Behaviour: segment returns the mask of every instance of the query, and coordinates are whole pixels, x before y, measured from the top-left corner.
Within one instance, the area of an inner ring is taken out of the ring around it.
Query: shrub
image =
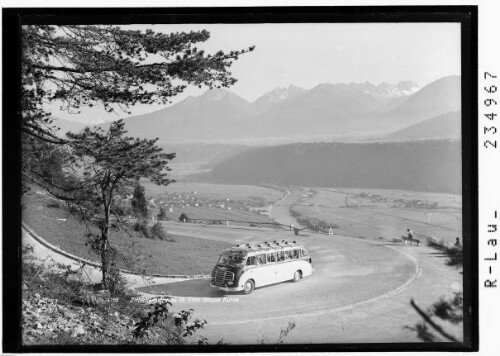
[[[46,207],[47,206],[49,208],[60,208],[61,206],[60,202],[59,201],[54,199],[50,199],[47,203]]]
[[[160,211],[158,215],[157,214],[157,219],[160,220],[166,220],[167,218],[166,213],[164,208],[160,207]]]
[[[460,267],[463,263],[462,247],[450,246],[446,244],[442,241],[433,241],[431,238],[428,242],[428,245],[433,248],[442,252],[448,258],[446,262],[447,265],[452,266]]]
[[[148,231],[147,222],[144,220],[140,221],[137,221],[132,227],[134,231],[138,232],[144,236],[142,237],[149,238],[150,238],[149,229]]]
[[[63,303],[79,304],[80,306],[87,298],[87,292],[90,292],[88,286],[84,284],[81,278],[74,278],[74,276],[79,277],[77,273],[73,272],[71,266],[57,265],[52,264],[48,269],[42,264],[36,258],[32,256],[32,250],[28,249],[23,249],[22,269],[23,283],[27,287],[22,294],[33,295],[37,293],[42,296],[58,300]],[[50,271],[51,267],[55,271]]]
[[[187,215],[188,214],[182,213],[179,218],[179,221],[182,222],[189,222],[189,219]]]
[[[333,223],[313,218],[306,218],[302,217],[298,216],[300,217],[296,217],[297,222],[304,227],[308,229],[313,231],[317,231],[325,233],[328,233],[330,228],[334,229],[338,229],[339,227],[338,225]]]
[[[133,213],[132,208],[127,206],[119,205],[114,208],[114,213],[115,213],[120,216],[124,216],[133,215]]]
[[[284,342],[287,337],[294,328],[295,328],[296,324],[295,322],[291,322],[289,321],[286,327],[282,328],[279,336],[276,342],[276,344],[284,344]],[[267,336],[263,336],[257,341],[261,344],[272,344],[272,343]],[[219,341],[222,342],[222,341],[223,340]]]
[[[114,263],[109,267],[106,277],[106,285],[108,289],[112,296],[122,296],[125,294],[126,286],[125,288],[127,282],[124,276],[120,272],[119,267],[118,269]]]
[[[155,223],[151,229],[149,234],[152,239],[167,240],[169,240],[168,234],[166,232],[163,228],[162,224],[158,222],[156,223]]]

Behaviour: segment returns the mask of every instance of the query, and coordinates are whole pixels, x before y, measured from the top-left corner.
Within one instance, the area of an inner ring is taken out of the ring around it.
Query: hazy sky
[[[328,24],[227,24],[141,25],[131,26],[135,29],[151,28],[158,32],[169,32],[205,29],[210,31],[211,37],[206,43],[196,46],[210,52],[240,49],[255,45],[255,51],[242,56],[231,66],[231,71],[238,81],[230,90],[249,101],[253,101],[262,94],[275,88],[287,86],[291,84],[309,89],[320,83],[344,83],[369,81],[376,85],[382,82],[396,83],[402,80],[411,80],[422,86],[447,75],[460,75],[460,25],[448,23],[410,23],[402,24],[394,23]],[[108,115],[102,110],[85,110],[81,115],[69,115],[59,112],[53,112],[57,117],[81,121],[99,118],[104,118]],[[200,90],[191,88],[174,99],[174,103],[183,99],[188,95],[200,95],[205,89]],[[133,109],[134,115],[161,109],[157,105]],[[117,118],[116,113],[109,117]]]

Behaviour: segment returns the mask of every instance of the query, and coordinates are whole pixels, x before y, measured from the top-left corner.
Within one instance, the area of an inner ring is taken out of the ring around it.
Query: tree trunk
[[[102,273],[102,283],[103,289],[107,287],[106,279],[109,263],[108,249],[107,232],[103,228],[102,232],[101,241],[101,251]]]
[[[102,272],[102,284],[104,288],[107,288],[106,277],[108,269],[110,263],[109,258],[110,260],[110,255],[108,252],[109,246],[109,242],[108,238],[109,234],[110,207],[110,205],[107,201],[105,196],[103,193],[104,199],[104,210],[105,216],[104,225],[101,229],[101,250]]]

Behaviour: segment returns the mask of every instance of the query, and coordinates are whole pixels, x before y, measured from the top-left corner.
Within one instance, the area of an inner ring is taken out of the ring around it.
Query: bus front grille
[[[227,282],[230,281],[234,281],[234,273],[229,271],[224,270],[219,268],[215,268],[212,273],[211,278],[211,280],[212,284],[217,285],[223,285]]]

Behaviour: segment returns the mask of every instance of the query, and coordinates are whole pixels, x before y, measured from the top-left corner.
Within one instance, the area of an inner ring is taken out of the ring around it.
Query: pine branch
[[[447,339],[454,342],[459,342],[456,338],[451,335],[447,333],[438,325],[423,311],[417,306],[413,299],[411,299],[411,303],[410,303],[412,306],[423,319],[430,325],[441,335]]]

